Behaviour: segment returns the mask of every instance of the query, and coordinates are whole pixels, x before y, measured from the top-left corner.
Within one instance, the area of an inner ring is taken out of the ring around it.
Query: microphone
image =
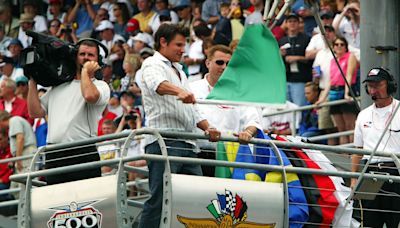
[[[371,96],[371,99],[374,101],[381,99],[387,99],[391,97],[389,96],[386,97],[380,98],[376,96]]]

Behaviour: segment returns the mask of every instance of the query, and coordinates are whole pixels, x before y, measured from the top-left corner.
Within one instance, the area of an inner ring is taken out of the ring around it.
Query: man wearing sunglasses
[[[255,134],[257,129],[262,129],[260,122],[260,118],[256,109],[252,107],[244,106],[212,105],[199,105],[200,111],[203,117],[207,119],[210,123],[212,125],[219,129],[224,136],[233,135],[238,137],[240,143],[248,143]],[[216,45],[211,47],[208,53],[206,61],[206,65],[209,71],[202,80],[195,81],[190,83],[190,87],[196,99],[205,99],[212,90],[226,68],[231,58],[232,52],[226,45]],[[215,153],[210,153],[202,152],[198,156],[208,159],[215,159]],[[203,166],[203,172],[207,175],[214,176],[213,169],[205,170]],[[208,149],[212,149],[212,145],[208,144],[202,144],[199,146]]]

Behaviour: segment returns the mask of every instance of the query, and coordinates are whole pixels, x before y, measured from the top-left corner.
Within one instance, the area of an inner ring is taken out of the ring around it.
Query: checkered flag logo
[[[227,190],[225,190],[226,204],[226,211],[232,215],[232,217],[235,209],[236,203],[236,199],[233,195],[231,191]]]

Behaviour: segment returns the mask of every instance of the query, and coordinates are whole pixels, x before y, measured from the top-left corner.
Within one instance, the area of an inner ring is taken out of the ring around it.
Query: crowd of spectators
[[[22,49],[31,45],[33,39],[25,34],[27,30],[51,35],[75,44],[79,39],[91,37],[98,40],[105,45],[110,54],[103,62],[103,80],[109,85],[111,92],[108,104],[99,120],[98,135],[115,133],[128,129],[135,129],[144,126],[146,118],[141,97],[142,79],[143,73],[141,69],[142,61],[156,53],[154,47],[154,35],[161,24],[166,23],[177,24],[187,29],[186,46],[181,63],[190,83],[203,79],[209,69],[206,64],[207,52],[215,45],[226,45],[233,53],[246,27],[263,22],[262,15],[265,1],[261,0],[78,0],[32,0],[16,1],[0,0],[0,70],[1,74],[0,93],[0,109],[5,111],[3,119],[9,121],[10,129],[8,136],[11,144],[18,143],[18,135],[26,134],[26,128],[13,126],[15,116],[20,116],[17,122],[29,123],[36,136],[35,147],[45,145],[47,118],[33,119],[28,115],[27,106],[28,79],[18,62]],[[317,26],[310,9],[302,0],[297,0],[272,30],[279,46],[282,57],[286,67],[287,86],[287,108],[302,106],[308,104],[320,104],[330,100],[351,99],[339,70],[328,47],[333,47],[345,75],[354,90],[355,94],[359,94],[359,82],[360,6],[358,0],[320,0],[320,16],[326,32],[327,43]],[[333,132],[353,129],[357,111],[349,103],[332,109],[324,108],[307,111],[293,120],[292,116],[279,119],[263,118],[262,126],[266,132],[280,134],[291,134],[290,125],[295,124],[296,128],[300,128],[299,135],[310,136]],[[7,166],[1,166],[0,189],[9,186]],[[10,149],[1,147],[1,158],[9,158]],[[133,145],[134,154],[143,153],[144,149],[139,145]],[[22,155],[23,148],[10,150],[14,157]],[[38,90],[40,96],[50,89],[39,85]],[[348,143],[352,141],[351,137],[342,137],[339,143]],[[0,133],[7,129],[8,125],[4,123],[0,129]],[[23,171],[23,164],[17,164],[16,169]],[[262,113],[269,113],[270,109],[266,108]],[[140,166],[146,165],[140,161]]]

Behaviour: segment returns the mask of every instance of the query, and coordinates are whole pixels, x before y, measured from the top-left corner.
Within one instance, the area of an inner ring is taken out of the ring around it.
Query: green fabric
[[[221,100],[261,103],[278,104],[284,104],[286,100],[286,78],[285,67],[279,51],[278,43],[270,31],[263,24],[248,25],[228,65],[223,74],[214,87],[206,99]]]
[[[229,167],[223,167],[217,166],[215,169],[215,177],[226,178],[231,178],[232,173]],[[219,142],[217,143],[216,160],[227,161],[229,161],[228,160],[224,144],[223,142]]]

